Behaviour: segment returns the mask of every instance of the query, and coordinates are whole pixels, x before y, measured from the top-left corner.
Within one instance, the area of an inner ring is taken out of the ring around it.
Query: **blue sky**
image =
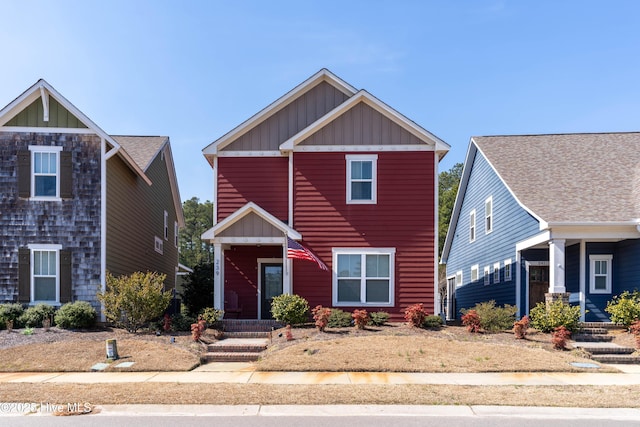
[[[145,1],[141,0],[77,1],[4,0],[0,36],[4,43],[0,68],[0,105],[4,106],[42,77],[109,134],[170,135],[183,200],[198,196],[202,201],[212,199],[212,172],[200,150],[324,67],[357,88],[366,90],[450,144],[453,148],[440,165],[442,171],[463,160],[471,135],[640,131],[640,1],[507,1],[491,0],[457,1],[403,0],[245,1]]]

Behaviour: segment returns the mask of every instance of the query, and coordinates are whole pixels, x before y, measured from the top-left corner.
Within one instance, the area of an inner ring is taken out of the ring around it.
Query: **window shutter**
[[[68,250],[60,250],[59,254],[60,260],[60,273],[59,277],[60,283],[60,302],[62,303],[71,302],[72,295],[71,264],[71,252]]]
[[[30,250],[26,248],[20,248],[18,252],[19,261],[18,264],[18,302],[25,303],[30,302],[31,275],[30,262]]]
[[[73,187],[72,184],[72,153],[69,151],[61,151],[60,154],[60,197],[64,199],[69,199],[73,197],[72,192]]]
[[[21,198],[29,198],[31,195],[31,151],[18,151],[18,196]]]

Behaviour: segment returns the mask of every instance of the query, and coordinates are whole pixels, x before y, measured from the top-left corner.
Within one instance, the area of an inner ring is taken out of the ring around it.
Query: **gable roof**
[[[294,101],[309,90],[322,82],[327,82],[349,96],[355,94],[357,90],[347,83],[326,69],[322,69],[287,93],[247,120],[203,149],[203,153],[211,164],[210,157],[216,155],[219,150],[232,142]]]
[[[463,173],[443,251],[442,262],[446,262],[455,226],[458,219],[476,153],[480,153],[486,160],[519,204],[546,227],[557,225],[619,225],[640,223],[640,132],[625,133],[593,133],[472,137],[465,161]]]

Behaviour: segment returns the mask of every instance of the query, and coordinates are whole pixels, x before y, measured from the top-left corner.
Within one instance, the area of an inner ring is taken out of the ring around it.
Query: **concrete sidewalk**
[[[640,365],[609,365],[620,369],[620,373],[583,372],[579,373],[399,373],[373,372],[256,372],[251,363],[212,363],[188,372],[88,372],[54,373],[0,373],[0,383],[140,383],[144,382],[159,383],[219,383],[242,384],[409,384],[496,385],[550,386],[565,385],[640,385]]]

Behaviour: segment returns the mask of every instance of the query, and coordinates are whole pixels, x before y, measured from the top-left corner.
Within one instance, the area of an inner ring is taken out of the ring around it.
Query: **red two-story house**
[[[365,308],[369,311],[385,310],[398,320],[407,306],[423,302],[431,314],[437,306],[437,187],[438,163],[450,148],[446,143],[365,91],[356,89],[324,68],[258,113],[205,148],[202,152],[214,170],[214,226],[202,236],[214,244],[214,307],[221,309],[239,309],[241,318],[270,319],[270,303],[273,296],[292,292],[307,299],[312,308],[317,304],[349,310]],[[316,255],[329,268],[325,271],[316,263],[287,257],[289,239],[296,241]]]

